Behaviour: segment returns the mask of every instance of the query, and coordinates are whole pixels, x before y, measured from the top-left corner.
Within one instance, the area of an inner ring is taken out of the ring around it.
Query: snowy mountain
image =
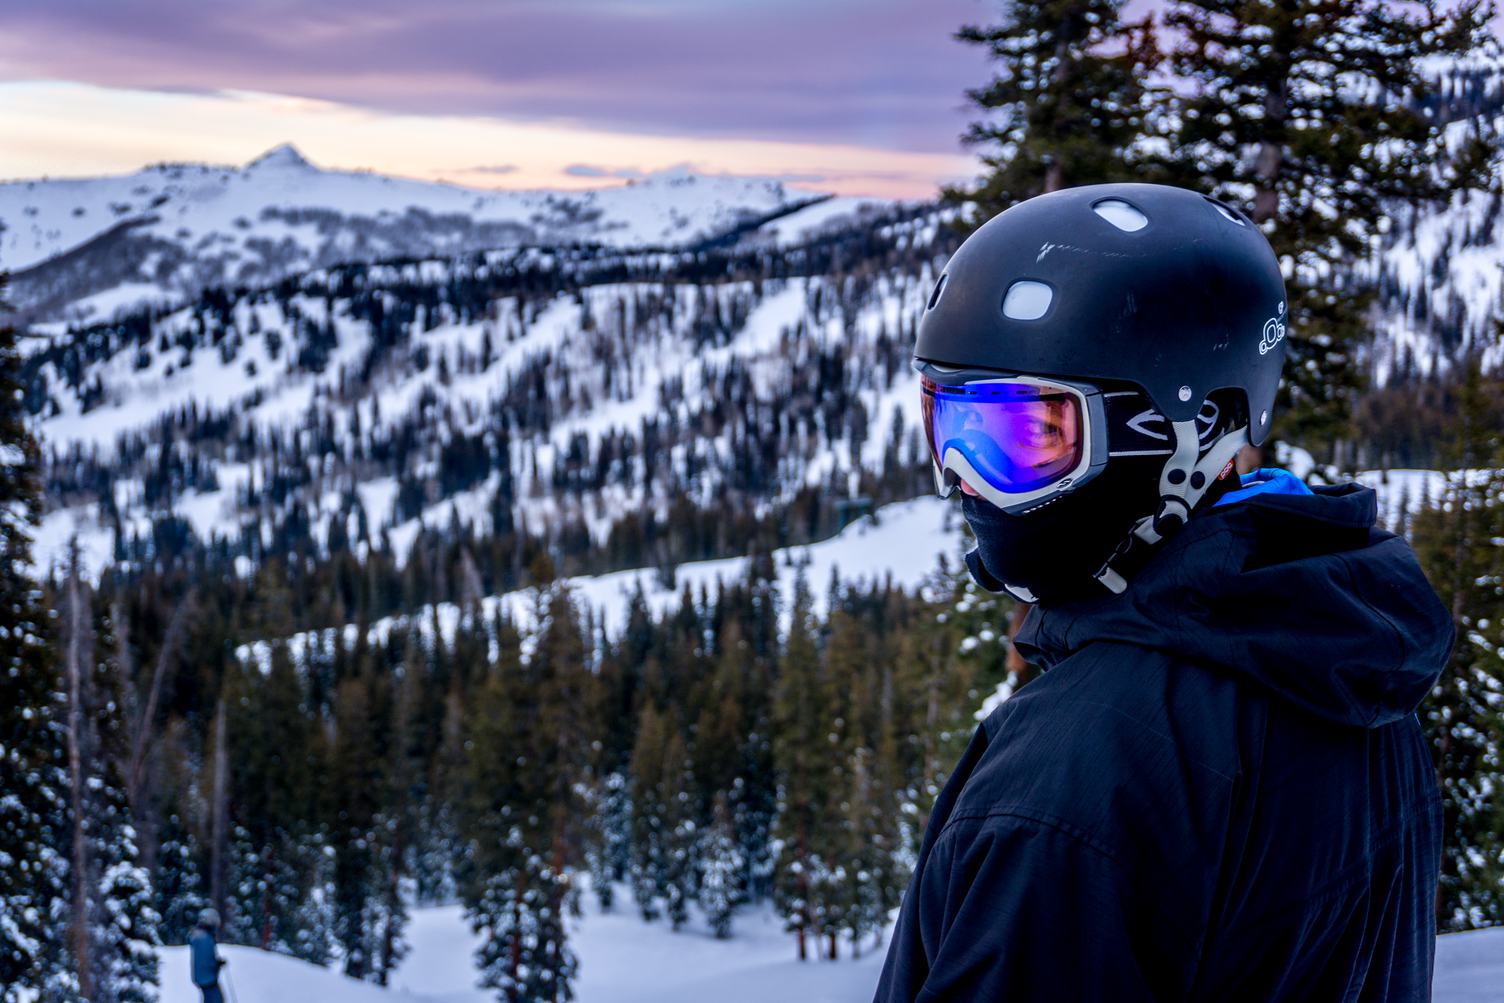
[[[32,322],[26,397],[48,449],[49,512],[37,552],[45,567],[77,533],[96,568],[109,560],[148,561],[207,550],[244,575],[272,556],[386,553],[396,565],[440,545],[474,550],[485,595],[505,594],[532,546],[548,548],[570,576],[590,576],[745,555],[749,538],[788,548],[832,535],[858,514],[929,491],[913,417],[909,348],[926,298],[957,239],[941,209],[838,197],[807,204],[777,183],[671,174],[608,190],[575,194],[491,192],[316,168],[284,145],[240,169],[165,164],[123,178],[0,184],[0,251],[18,272],[12,297],[72,321]],[[1501,362],[1497,323],[1504,310],[1504,236],[1497,194],[1462,194],[1429,209],[1397,204],[1365,270],[1376,286],[1376,338],[1363,359],[1379,383],[1440,368],[1470,344]],[[1503,115],[1499,68],[1484,64],[1456,77],[1443,102],[1454,144]],[[1435,457],[1388,454],[1354,466],[1426,466]],[[459,584],[446,580],[437,601],[458,600]]]
[[[404,561],[419,537],[548,539],[578,574],[740,554],[757,526],[775,527],[779,546],[827,536],[847,521],[845,498],[898,502],[926,491],[920,445],[905,409],[917,387],[907,361],[917,317],[954,238],[934,211],[892,210],[841,231],[816,230],[799,243],[754,230],[742,246],[683,253],[521,249],[418,262],[318,269],[256,291],[215,292],[187,306],[57,335],[29,357],[28,397],[49,450],[49,514],[37,552],[44,565],[78,532],[98,567],[108,557],[160,558],[168,538],[218,548],[244,571],[282,549],[382,551]],[[679,542],[667,529],[695,522]]]
[[[102,178],[21,180],[0,184],[0,266],[14,273],[11,297],[24,319],[105,320],[138,305],[183,302],[209,286],[265,285],[308,269],[352,262],[431,257],[513,246],[687,247],[824,200],[820,195],[787,190],[779,181],[696,175],[680,169],[654,174],[620,187],[580,192],[480,190],[358,172],[324,170],[310,163],[291,145],[281,145],[241,167],[181,163],[156,165],[129,175]],[[866,200],[845,199],[825,211],[852,212]]]

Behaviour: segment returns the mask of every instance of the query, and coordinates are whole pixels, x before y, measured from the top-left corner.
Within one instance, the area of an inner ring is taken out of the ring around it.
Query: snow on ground
[[[221,945],[218,952],[229,963],[220,977],[227,1003],[423,1003],[424,997],[355,980],[300,960],[247,947]],[[200,993],[191,983],[188,947],[181,946],[160,948],[160,1003],[200,1003]],[[493,997],[485,1003],[495,1003]]]
[[[624,888],[618,888],[616,910],[608,914],[599,913],[593,895],[583,896],[585,916],[570,925],[570,945],[581,963],[575,986],[577,1003],[758,1003],[775,1000],[805,1003],[869,1003],[878,978],[883,954],[865,943],[862,958],[851,961],[848,943],[842,942],[839,962],[798,962],[794,940],[767,905],[742,910],[737,916],[731,940],[715,940],[697,913],[677,934],[662,920],[646,924],[636,913]],[[479,942],[464,920],[459,906],[415,910],[407,935],[412,949],[393,981],[393,987],[438,1003],[494,1003],[495,993],[474,987],[473,954]]]
[[[1497,1003],[1504,998],[1504,927],[1449,935],[1438,938],[1432,1003]]]
[[[771,221],[758,228],[757,235],[765,237],[782,246],[797,245],[820,235],[822,231],[845,224],[865,212],[874,212],[890,207],[892,202],[856,196],[834,196]]]
[[[766,904],[738,912],[732,940],[714,940],[698,914],[677,934],[664,922],[644,923],[632,909],[625,889],[618,889],[616,912],[601,914],[592,895],[584,896],[584,917],[571,922],[570,944],[581,964],[575,986],[577,1003],[762,1003],[767,1000],[806,1003],[869,1003],[879,975],[884,950],[865,945],[861,959],[851,960],[849,942],[841,943],[842,961],[798,963],[793,941]],[[412,948],[388,988],[382,989],[300,961],[244,947],[224,946],[219,949],[228,961],[229,1003],[495,1003],[495,992],[476,987],[473,954],[478,942],[457,906],[414,909],[406,936]],[[1444,936],[1438,939],[1433,1003],[1497,1003],[1504,995],[1504,932],[1504,928]],[[190,985],[186,947],[162,948],[162,1003],[198,1003],[198,992]]]
[[[67,566],[71,544],[77,541],[82,572],[88,575],[98,575],[114,558],[113,532],[99,522],[97,505],[90,505],[56,510],[47,514],[33,533],[32,548],[32,565],[43,576],[50,570]]]
[[[1375,490],[1378,496],[1378,523],[1383,526],[1393,526],[1404,512],[1413,513],[1429,501],[1434,502],[1440,500],[1446,481],[1446,473],[1430,470],[1394,469],[1386,471],[1364,471],[1357,474],[1355,480]]]

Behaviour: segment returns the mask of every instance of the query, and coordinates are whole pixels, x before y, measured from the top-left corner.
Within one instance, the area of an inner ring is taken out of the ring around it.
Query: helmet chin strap
[[[1231,430],[1216,442],[1198,462],[1199,440],[1196,423],[1192,420],[1172,423],[1176,446],[1174,452],[1161,471],[1159,486],[1160,498],[1156,511],[1138,521],[1129,535],[1093,577],[1111,592],[1118,595],[1126,590],[1128,583],[1123,574],[1114,568],[1127,554],[1143,545],[1155,546],[1189,521],[1190,514],[1241,449],[1249,440],[1246,426]]]

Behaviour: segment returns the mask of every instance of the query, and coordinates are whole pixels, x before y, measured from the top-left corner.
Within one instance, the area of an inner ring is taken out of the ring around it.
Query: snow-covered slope
[[[932,495],[882,507],[873,514],[853,522],[834,537],[813,544],[779,549],[772,553],[781,603],[782,630],[787,628],[796,581],[801,573],[810,587],[811,611],[824,615],[827,596],[825,586],[835,577],[847,584],[878,585],[886,583],[913,593],[938,574],[942,557],[954,571],[967,545],[959,504]],[[594,576],[578,576],[562,578],[579,603],[592,609],[608,635],[615,638],[625,626],[629,602],[639,591],[654,615],[662,615],[677,605],[684,589],[714,594],[719,583],[730,586],[744,580],[751,566],[747,556],[680,564],[668,579],[656,569],[641,568]],[[385,617],[370,625],[368,639],[382,644],[394,628],[417,627],[426,637],[436,624],[446,644],[452,644],[463,611],[456,604],[445,602],[398,617]],[[537,589],[526,588],[482,599],[481,619],[489,621],[499,610],[527,633],[534,627]],[[311,648],[329,647],[332,631],[308,631],[287,639],[293,658],[301,660]],[[239,648],[237,656],[269,665],[270,644],[260,642]],[[344,647],[354,647],[358,628],[353,623],[344,628]]]
[[[431,998],[351,979],[339,973],[298,959],[241,946],[221,945],[218,953],[229,963],[221,977],[221,988],[227,991],[227,1003],[424,1003]],[[177,946],[160,949],[160,1003],[201,1003],[201,993],[191,982],[188,947]]]
[[[0,184],[0,267],[15,273],[12,298],[24,314],[80,321],[103,318],[143,303],[179,301],[210,285],[264,284],[307,269],[343,262],[455,254],[478,249],[522,245],[599,244],[612,247],[684,246],[718,236],[816,200],[820,196],[787,190],[779,181],[695,175],[681,169],[658,173],[620,187],[580,192],[480,190],[365,173],[319,169],[286,144],[241,167],[167,163],[119,177],[23,180]]]
[[[664,923],[646,924],[626,908],[602,915],[589,895],[585,896],[585,917],[572,925],[569,942],[581,961],[575,988],[578,1003],[868,1003],[881,969],[882,951],[865,944],[866,953],[857,960],[800,963],[793,958],[792,940],[768,908],[743,909],[738,915],[732,940],[713,939],[697,914],[681,932],[671,932]],[[414,910],[407,934],[412,949],[387,989],[360,982],[300,961],[243,947],[223,946],[235,995],[230,1003],[495,1003],[495,992],[476,987],[473,955],[477,942],[458,906]],[[1504,928],[1439,937],[1433,1003],[1497,1003],[1504,980]],[[186,947],[162,948],[162,1003],[198,1003],[200,997],[189,981]]]
[[[794,941],[768,906],[742,909],[737,915],[732,939],[716,940],[696,911],[683,929],[675,934],[662,922],[647,924],[632,910],[625,887],[618,891],[616,912],[602,915],[590,894],[584,897],[585,916],[570,928],[570,944],[581,962],[575,989],[577,1003],[869,1003],[880,972],[882,953],[865,943],[863,956],[854,961],[849,958],[849,945],[843,943],[840,962],[800,962],[795,958]],[[415,911],[409,935],[413,950],[393,980],[394,988],[443,1003],[494,1003],[495,993],[475,988],[472,956],[478,941],[465,924],[459,906]]]
[[[1496,1003],[1504,998],[1504,927],[1438,937],[1432,1003]]]
[[[344,523],[358,552],[384,535],[400,561],[421,529],[446,530],[459,520],[487,534],[506,511],[536,534],[573,519],[600,545],[623,519],[667,514],[674,498],[762,518],[802,492],[824,490],[839,498],[873,491],[866,479],[899,467],[919,485],[924,468],[909,406],[918,390],[907,348],[945,245],[932,245],[938,226],[920,216],[858,230],[865,253],[890,257],[886,273],[873,275],[863,258],[845,253],[847,271],[825,272],[807,249],[573,256],[534,249],[310,272],[276,290],[232,295],[76,335],[62,334],[33,351],[28,386],[50,454],[50,514],[39,535],[38,562],[47,567],[76,532],[94,569],[113,552],[113,524],[127,534],[149,535],[152,520],[176,515],[204,542],[269,532],[295,505],[323,547],[331,517]],[[815,273],[764,279],[768,264]],[[653,556],[624,554],[614,568],[649,564]],[[276,508],[259,500],[272,482],[280,482]],[[907,486],[877,502],[919,494]],[[592,268],[622,280],[599,281]]]

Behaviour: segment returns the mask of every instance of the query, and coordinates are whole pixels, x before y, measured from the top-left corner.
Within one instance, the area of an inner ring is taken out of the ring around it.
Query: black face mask
[[[1154,510],[1158,502],[1158,477],[1165,460],[1160,457],[1127,457],[1113,460],[1097,477],[1083,487],[1031,511],[1011,516],[979,496],[962,495],[962,511],[976,538],[977,546],[966,558],[976,583],[992,592],[1009,591],[1018,598],[1027,598],[1006,587],[1027,589],[1040,603],[1051,604],[1105,592],[1093,577],[1127,537],[1137,519]]]
[[[1025,589],[1041,604],[1054,604],[1108,592],[1094,577],[1127,540],[1137,520],[1155,512],[1159,505],[1159,480],[1169,453],[1169,426],[1139,393],[1111,393],[1106,404],[1112,455],[1106,467],[1087,484],[1029,511],[1011,516],[983,498],[962,494],[962,510],[977,540],[977,547],[965,558],[973,578],[982,588],[1030,601],[1016,590]],[[1196,420],[1203,451],[1243,418],[1235,403],[1222,394],[1220,404],[1209,400]],[[1211,484],[1197,506],[1203,510],[1239,481],[1234,473]],[[1154,548],[1136,553],[1129,564],[1146,559]]]

